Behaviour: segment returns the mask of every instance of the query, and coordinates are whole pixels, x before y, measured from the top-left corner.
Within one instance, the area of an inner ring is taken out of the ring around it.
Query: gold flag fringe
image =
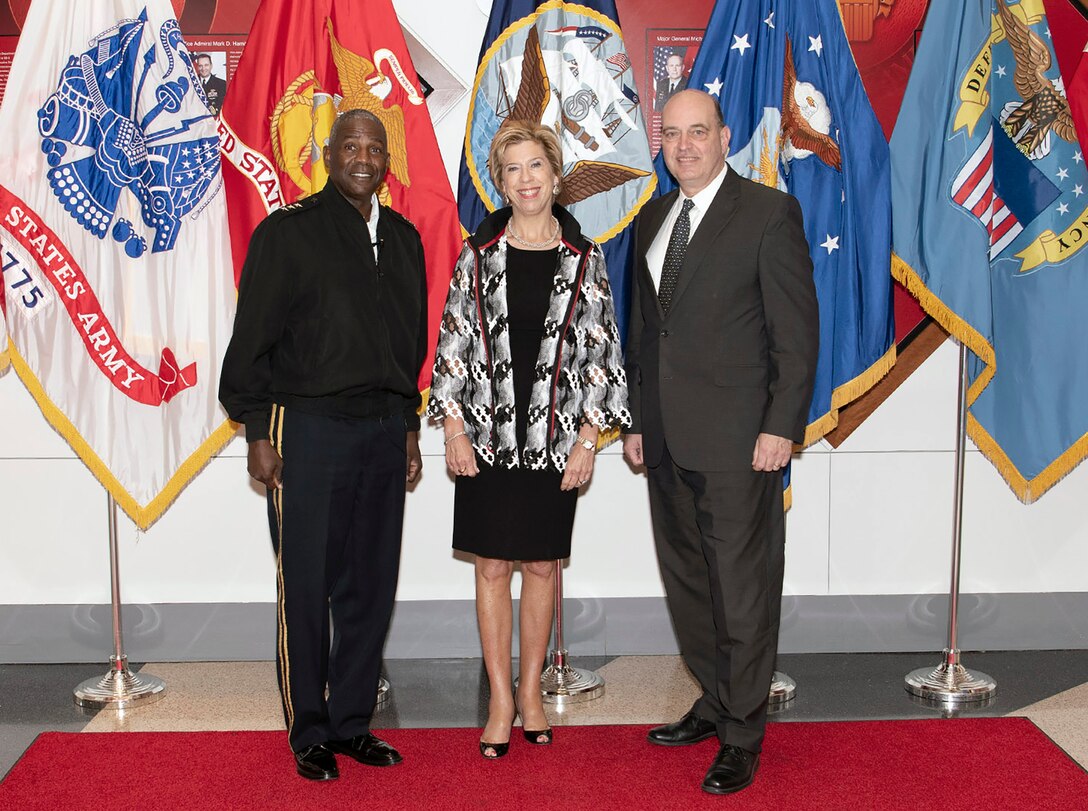
[[[815,443],[838,426],[839,419],[838,410],[864,394],[889,372],[896,362],[896,347],[894,343],[885,354],[866,370],[851,380],[834,389],[832,393],[830,410],[807,426],[802,447],[807,447]]]
[[[1088,433],[1083,435],[1031,480],[1024,477],[996,440],[991,436],[972,414],[967,415],[967,433],[982,453],[994,466],[1020,500],[1026,504],[1033,503],[1077,466],[1088,454]],[[924,310],[952,335],[985,363],[985,369],[970,386],[967,393],[967,406],[971,406],[994,377],[996,369],[996,356],[992,345],[974,328],[946,305],[932,292],[914,269],[899,257],[893,253],[892,274],[919,301]]]
[[[59,407],[55,405],[14,345],[9,344],[10,363],[37,403],[49,423],[61,434],[92,473],[114,498],[116,502],[141,530],[146,530],[163,514],[185,487],[216,453],[232,439],[237,429],[235,424],[226,420],[185,460],[159,493],[147,505],[141,505],[114,476]]]

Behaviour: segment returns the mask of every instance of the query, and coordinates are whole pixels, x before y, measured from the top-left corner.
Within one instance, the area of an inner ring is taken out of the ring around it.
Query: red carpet
[[[130,733],[47,733],[40,736],[0,785],[0,808],[7,809],[261,809],[468,809],[479,808],[548,809],[693,809],[704,808],[783,809],[918,809],[940,807],[963,809],[1088,809],[1088,774],[1026,718],[771,724],[760,769],[754,785],[732,797],[710,797],[698,785],[716,749],[713,741],[679,749],[648,745],[644,726],[559,727],[552,747],[534,747],[516,737],[506,758],[486,763],[476,751],[476,729],[397,729],[380,733],[404,753],[405,763],[388,769],[368,768],[341,757],[341,779],[317,785],[296,776],[283,732]]]

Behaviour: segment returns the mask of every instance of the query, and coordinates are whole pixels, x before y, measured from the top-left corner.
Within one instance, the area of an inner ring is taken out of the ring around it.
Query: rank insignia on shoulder
[[[394,215],[399,219],[403,221],[409,225],[414,229],[418,231],[418,229],[414,223],[407,217],[404,214],[397,210],[387,206],[387,210]]]

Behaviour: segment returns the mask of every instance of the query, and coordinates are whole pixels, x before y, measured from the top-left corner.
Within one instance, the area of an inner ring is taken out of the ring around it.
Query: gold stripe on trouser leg
[[[277,631],[280,674],[282,687],[282,696],[289,736],[293,727],[294,715],[291,697],[289,652],[288,651],[288,634],[285,616],[285,594],[282,563],[283,545],[283,496],[282,489],[278,489],[273,492],[273,501],[276,512],[278,533],[277,556],[278,603],[277,612]],[[282,459],[283,447],[283,428],[284,410],[282,406],[274,406],[270,428],[270,436],[274,448]]]

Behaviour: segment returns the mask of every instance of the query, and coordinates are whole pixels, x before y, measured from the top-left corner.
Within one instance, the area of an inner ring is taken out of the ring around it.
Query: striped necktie
[[[676,288],[680,269],[685,257],[690,235],[690,223],[689,212],[694,202],[690,199],[684,199],[681,211],[674,224],[666,250],[658,292],[659,301],[665,313],[669,311]]]

